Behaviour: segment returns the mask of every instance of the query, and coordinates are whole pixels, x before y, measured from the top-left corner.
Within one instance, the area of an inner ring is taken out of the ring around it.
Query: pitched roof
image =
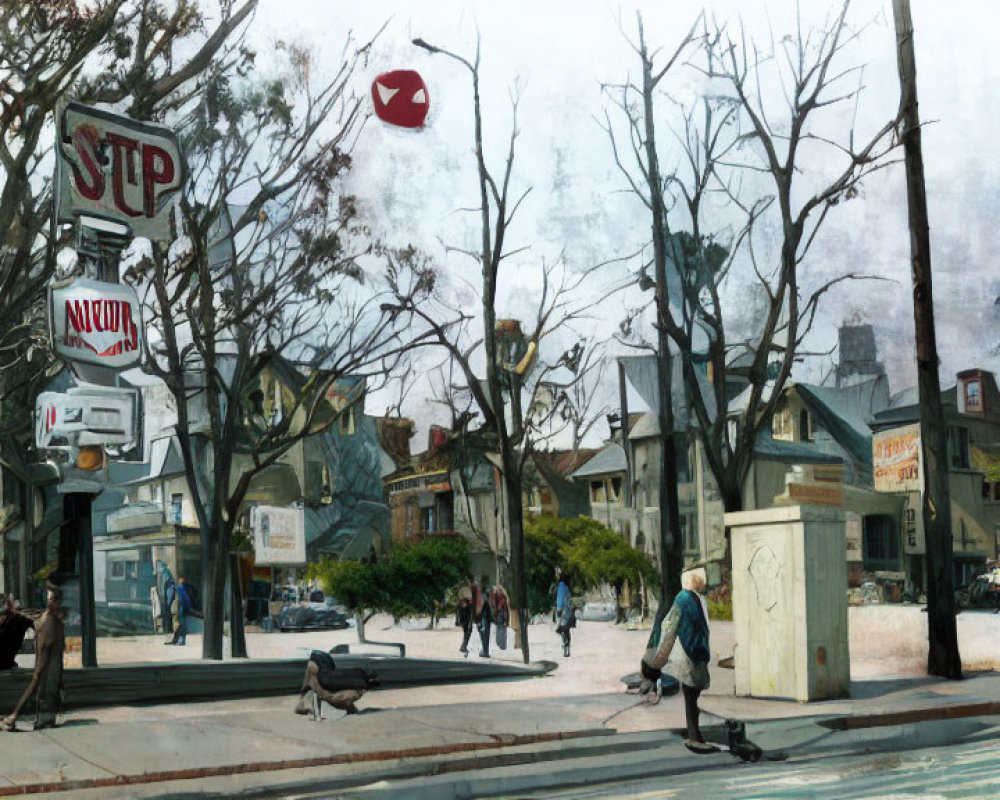
[[[535,464],[545,473],[549,473],[565,478],[585,464],[600,451],[596,448],[579,448],[575,451],[569,450],[537,451],[532,454]]]
[[[796,384],[794,388],[798,391],[799,396],[821,425],[850,455],[863,474],[871,475],[871,427],[878,413],[887,407],[889,400],[888,384],[885,376],[879,376],[874,379],[839,388],[823,387],[806,384]]]
[[[626,473],[627,465],[625,452],[620,444],[612,442],[606,445],[584,464],[568,476],[573,479],[613,473]]]
[[[815,446],[807,443],[779,440],[774,439],[771,434],[770,426],[765,425],[758,432],[753,453],[756,459],[794,463],[835,464],[842,464],[844,460],[837,456],[819,451]]]

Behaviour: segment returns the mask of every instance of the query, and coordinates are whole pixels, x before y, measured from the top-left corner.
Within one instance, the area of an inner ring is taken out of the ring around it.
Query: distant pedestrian
[[[569,657],[571,640],[570,629],[575,626],[576,622],[571,593],[568,583],[560,568],[556,567],[558,582],[556,596],[556,613],[557,623],[556,632],[560,634],[562,639],[564,657]]]
[[[490,597],[490,603],[495,629],[495,639],[497,647],[503,650],[507,648],[507,630],[510,623],[510,615],[509,596],[502,585],[497,584],[493,587]]]
[[[178,624],[171,641],[165,642],[168,645],[173,645],[186,646],[187,626],[188,617],[191,616],[194,609],[194,605],[189,594],[185,577],[181,576],[177,579],[176,594],[178,610]]]
[[[456,625],[462,629],[463,635],[460,651],[463,655],[468,655],[468,644],[473,628],[473,592],[471,579],[462,584],[458,591],[458,604],[456,612]]]
[[[480,657],[489,658],[490,635],[492,620],[492,610],[490,601],[491,591],[488,584],[488,578],[484,576],[475,606],[475,617],[481,643]]]
[[[36,710],[34,730],[55,726],[60,706],[63,672],[63,655],[65,647],[65,638],[61,604],[62,600],[61,589],[50,585],[47,589],[47,602],[46,611],[37,625],[35,666],[31,681],[10,715],[0,721],[0,730],[13,731],[22,708],[31,696],[35,694]]]
[[[176,583],[168,566],[161,559],[156,562],[158,571],[157,578],[157,589],[161,606],[161,620],[164,633],[173,633],[173,616],[172,609],[176,588]]]
[[[0,614],[0,670],[7,670],[17,668],[15,658],[21,648],[28,630],[34,628],[34,624],[32,620],[20,612],[20,607],[12,595],[5,596],[5,605]]]
[[[705,587],[705,578],[700,570],[692,570],[682,574],[682,591],[677,594],[659,629],[659,641],[643,657],[641,667],[644,678],[644,693],[651,689],[645,682],[651,682],[653,687],[663,671],[673,676],[680,682],[684,696],[688,737],[684,745],[696,752],[714,752],[717,748],[706,743],[699,726],[698,698],[701,692],[710,686],[708,665],[710,660],[709,629],[706,604],[702,597]],[[674,646],[679,639],[681,647]]]

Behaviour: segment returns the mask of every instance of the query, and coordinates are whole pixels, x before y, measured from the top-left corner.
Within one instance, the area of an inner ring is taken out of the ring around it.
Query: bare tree
[[[658,323],[679,354],[687,400],[726,511],[742,510],[742,490],[752,465],[757,435],[769,422],[824,295],[840,282],[866,277],[856,273],[841,274],[808,291],[801,270],[828,214],[835,206],[858,196],[863,180],[891,163],[898,116],[861,139],[852,128],[838,135],[826,134],[816,118],[821,110],[856,103],[862,67],[839,67],[846,49],[863,33],[847,24],[849,0],[844,0],[820,30],[806,30],[800,22],[795,32],[762,49],[741,27],[734,38],[725,27],[697,20],[673,56],[697,48],[704,60],[692,65],[707,83],[703,96],[692,108],[674,104],[678,121],[669,131],[679,146],[679,168],[656,181],[649,162],[655,151],[656,84],[612,86],[611,99],[626,118],[635,161],[629,163],[608,119],[615,161],[654,218],[654,239],[660,237],[677,290],[659,309]],[[756,328],[748,338],[736,336],[725,292],[734,263],[746,268],[765,303]],[[736,358],[750,358],[744,403],[735,424],[731,424],[726,386]],[[655,70],[639,21],[639,42],[634,47],[646,73],[664,77],[665,69]],[[776,256],[768,260],[764,219],[780,232]],[[801,176],[806,161],[825,165],[818,185],[807,183]],[[778,85],[783,89],[784,107],[775,111],[761,87]]]
[[[177,401],[179,442],[201,532],[205,614],[204,658],[222,658],[223,598],[230,543],[253,479],[304,438],[323,432],[343,414],[326,400],[328,389],[347,377],[356,385],[381,383],[391,373],[399,357],[408,314],[383,300],[357,259],[373,247],[357,217],[353,198],[340,192],[340,179],[351,166],[350,148],[363,123],[362,101],[349,90],[352,76],[367,56],[371,42],[358,46],[348,38],[336,75],[317,89],[310,77],[310,53],[286,46],[288,72],[259,83],[243,81],[229,71],[216,71],[181,127],[191,178],[179,206],[183,236],[170,247],[155,247],[135,267],[134,281],[144,284],[149,323],[145,369],[163,380]],[[284,413],[263,418],[251,395],[267,362],[277,355],[298,364],[305,378]],[[195,400],[208,416],[203,434],[191,429]],[[233,627],[234,655],[246,655],[240,631]],[[424,290],[415,281],[402,291],[410,302]],[[396,275],[397,290],[406,278]]]
[[[71,0],[41,0],[31,3],[3,2],[0,6],[0,172],[3,182],[0,192],[0,228],[4,255],[0,262],[0,376],[31,353],[35,371],[44,358],[36,352],[45,339],[37,334],[37,308],[54,270],[56,252],[69,242],[51,224],[50,145],[45,136],[52,131],[56,105],[71,97],[86,102],[128,103],[129,113],[143,119],[159,118],[182,101],[182,95],[199,92],[212,59],[254,11],[256,0],[221,3],[217,25],[210,31],[205,13],[197,3],[180,3],[173,9],[149,0],[105,0],[82,7]],[[192,57],[185,59],[174,55],[182,43],[196,47]]]
[[[498,313],[498,290],[510,258],[523,250],[510,250],[506,241],[510,226],[530,188],[514,195],[511,184],[517,136],[517,95],[512,96],[512,122],[505,156],[499,171],[488,164],[484,147],[480,84],[480,57],[479,44],[473,61],[417,38],[413,43],[432,54],[448,57],[467,70],[472,82],[474,152],[478,179],[480,248],[476,251],[449,247],[479,263],[482,275],[481,340],[468,335],[474,316],[462,309],[450,308],[441,301],[420,307],[406,306],[454,360],[500,461],[503,490],[503,515],[510,539],[512,598],[521,622],[522,653],[526,662],[531,659],[528,640],[522,493],[522,470],[538,431],[543,430],[550,411],[540,417],[527,412],[539,408],[541,397],[551,391],[553,383],[569,385],[576,375],[560,380],[568,366],[573,366],[564,352],[548,360],[541,353],[542,344],[548,349],[557,330],[565,337],[573,321],[582,317],[588,304],[579,304],[580,289],[592,274],[593,268],[573,275],[562,262],[541,266],[541,295],[532,320],[503,320]],[[481,381],[475,369],[478,362],[485,371],[485,381]]]
[[[82,4],[73,0],[7,1],[0,3],[0,232],[0,445],[6,463],[20,472],[33,447],[31,415],[36,395],[62,366],[50,350],[44,299],[46,287],[55,271],[58,253],[71,244],[71,231],[58,228],[53,222],[51,176],[55,111],[67,99],[118,104],[144,119],[161,119],[185,94],[196,91],[208,65],[253,13],[257,0],[168,4],[147,0],[99,0]],[[32,549],[24,545],[20,592],[26,592]]]

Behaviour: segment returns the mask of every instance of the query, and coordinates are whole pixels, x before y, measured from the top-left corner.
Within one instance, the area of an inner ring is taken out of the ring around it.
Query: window
[[[348,407],[343,409],[339,418],[338,424],[339,432],[343,435],[352,435],[355,431],[353,410],[353,406]]]
[[[981,383],[979,379],[967,380],[964,384],[964,407],[966,412],[982,412],[981,387]]]
[[[611,485],[610,500],[613,502],[620,499],[623,479],[620,477],[613,477],[611,480]]]
[[[699,552],[698,533],[694,515],[681,515],[679,519],[682,545],[685,554],[695,554]]]
[[[675,448],[677,479],[678,483],[687,483],[691,481],[690,456],[690,447],[687,441],[677,439]]]
[[[421,533],[433,533],[436,529],[436,518],[435,509],[431,507],[420,509],[420,527]]]
[[[955,426],[951,426],[947,428],[948,442],[949,464],[951,469],[969,469],[970,465],[969,454],[969,433],[967,428]]]
[[[808,410],[802,409],[799,414],[799,439],[802,441],[809,441],[813,438],[811,428],[811,419]]]
[[[605,489],[603,480],[593,480],[590,482],[591,500],[593,502],[605,502],[606,498]]]
[[[111,564],[111,579],[124,580],[125,578],[125,561],[113,561]]]
[[[772,438],[782,440],[791,441],[793,437],[792,422],[791,412],[787,407],[775,412],[772,418]]]
[[[169,522],[173,524],[181,524],[182,520],[183,494],[179,493],[173,493],[170,497]]]
[[[884,515],[870,515],[863,518],[863,553],[864,567],[867,571],[896,569],[899,565],[899,542],[891,517]]]

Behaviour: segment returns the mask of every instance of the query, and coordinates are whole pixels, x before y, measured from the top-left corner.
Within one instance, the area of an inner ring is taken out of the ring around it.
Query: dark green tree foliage
[[[391,614],[397,619],[409,616],[438,615],[448,592],[462,582],[469,574],[468,543],[460,536],[434,536],[414,542],[394,546],[385,560],[375,563],[366,563],[325,559],[310,567],[309,577],[319,580],[325,592],[357,612]]]
[[[555,566],[560,566],[575,595],[605,584],[616,584],[627,580],[635,585],[639,576],[649,585],[655,585],[658,579],[655,567],[646,554],[632,547],[616,532],[589,517],[580,516],[576,518],[537,517],[530,519],[526,528],[526,552],[529,607],[535,613],[550,609]]]

